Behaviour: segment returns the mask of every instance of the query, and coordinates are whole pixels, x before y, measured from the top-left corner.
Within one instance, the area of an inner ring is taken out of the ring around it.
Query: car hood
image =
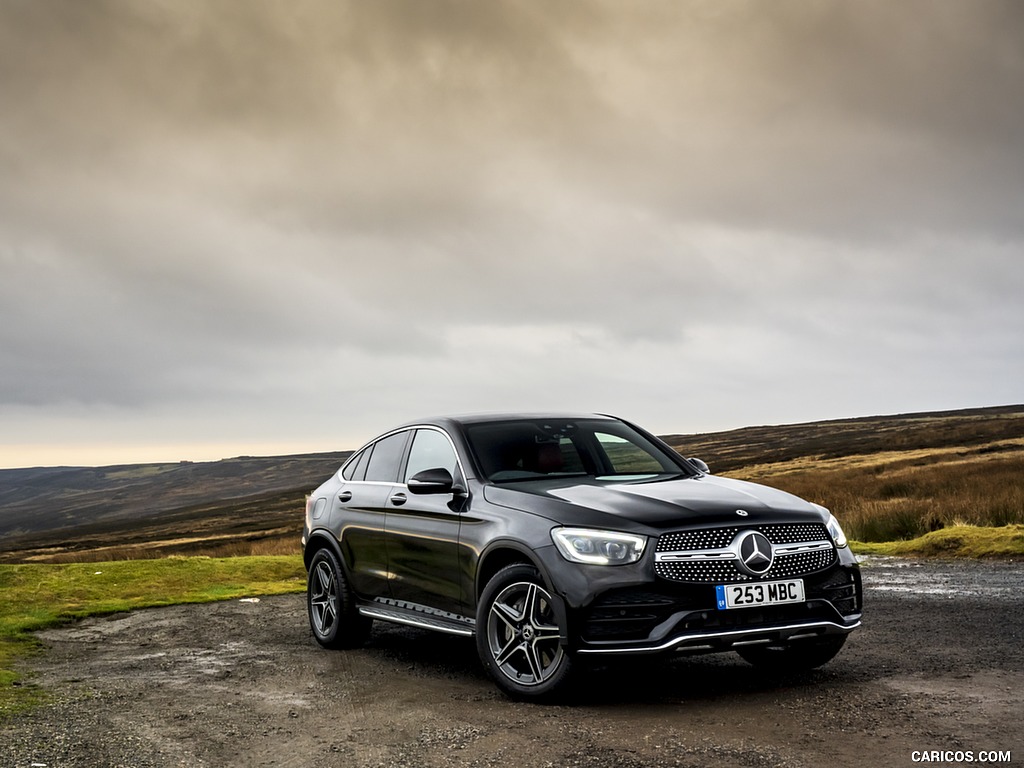
[[[625,528],[640,526],[660,529],[697,525],[717,525],[742,521],[752,525],[761,522],[824,522],[824,514],[820,508],[794,495],[759,484],[714,476],[705,475],[699,477],[677,478],[642,481],[612,482],[588,478],[533,481],[485,487],[485,498],[492,503],[541,514],[563,525],[606,526]]]

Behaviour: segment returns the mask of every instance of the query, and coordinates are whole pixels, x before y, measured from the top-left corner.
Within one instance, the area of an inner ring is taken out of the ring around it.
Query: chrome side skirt
[[[357,607],[360,614],[367,617],[424,629],[443,632],[454,635],[470,637],[475,633],[472,624],[466,623],[456,623],[440,616],[434,616],[397,607],[377,603],[370,605],[361,605]]]

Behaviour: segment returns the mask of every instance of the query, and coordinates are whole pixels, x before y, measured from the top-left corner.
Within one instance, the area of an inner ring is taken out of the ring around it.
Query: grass
[[[139,608],[185,603],[198,603],[252,596],[299,592],[305,589],[305,573],[300,555],[220,558],[188,557],[96,563],[0,565],[0,674],[0,718],[39,701],[41,693],[32,686],[24,684],[15,668],[16,661],[37,650],[40,644],[30,633],[87,616],[109,614]]]
[[[262,556],[301,556],[300,530],[301,532],[301,517],[295,526],[297,530],[278,534],[277,529],[240,535],[220,534],[179,537],[134,543],[124,543],[81,549],[66,549],[56,546],[32,553],[20,553],[20,563],[93,563],[97,562],[203,556],[211,558]]]
[[[1024,440],[1016,439],[971,446],[886,451],[843,457],[804,457],[782,462],[749,466],[727,474],[773,486],[829,507],[838,517],[850,539],[870,543],[913,540],[935,531],[966,526],[998,528],[1024,524]]]
[[[862,555],[962,558],[1018,558],[1024,556],[1024,525],[1012,525],[1000,527],[984,527],[960,525],[938,530],[910,540],[875,543],[850,542],[855,553]]]

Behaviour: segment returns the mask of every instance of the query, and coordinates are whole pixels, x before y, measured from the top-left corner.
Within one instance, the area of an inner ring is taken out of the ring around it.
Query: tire
[[[566,690],[573,664],[572,658],[560,641],[561,631],[553,609],[552,600],[536,568],[525,564],[513,564],[499,571],[486,585],[479,601],[476,619],[476,645],[482,665],[503,691],[517,699],[535,699],[549,698]]]
[[[310,564],[307,583],[307,606],[311,629],[316,640],[321,646],[334,649],[358,647],[364,643],[370,631],[372,620],[359,614],[339,560],[330,549],[325,548],[317,551]]]
[[[788,644],[777,646],[751,646],[737,649],[737,653],[746,661],[754,666],[768,671],[789,672],[807,671],[822,666],[834,658],[846,643],[847,635],[842,635],[829,635],[813,640],[801,640]]]

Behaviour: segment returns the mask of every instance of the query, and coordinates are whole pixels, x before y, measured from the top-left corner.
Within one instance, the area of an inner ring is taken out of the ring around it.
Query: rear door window
[[[409,435],[409,431],[402,431],[381,439],[373,445],[366,471],[365,480],[372,482],[397,482],[401,463]]]
[[[354,458],[347,463],[342,473],[342,477],[346,480],[362,481],[365,477],[366,467],[372,450],[372,446],[363,450]]]

